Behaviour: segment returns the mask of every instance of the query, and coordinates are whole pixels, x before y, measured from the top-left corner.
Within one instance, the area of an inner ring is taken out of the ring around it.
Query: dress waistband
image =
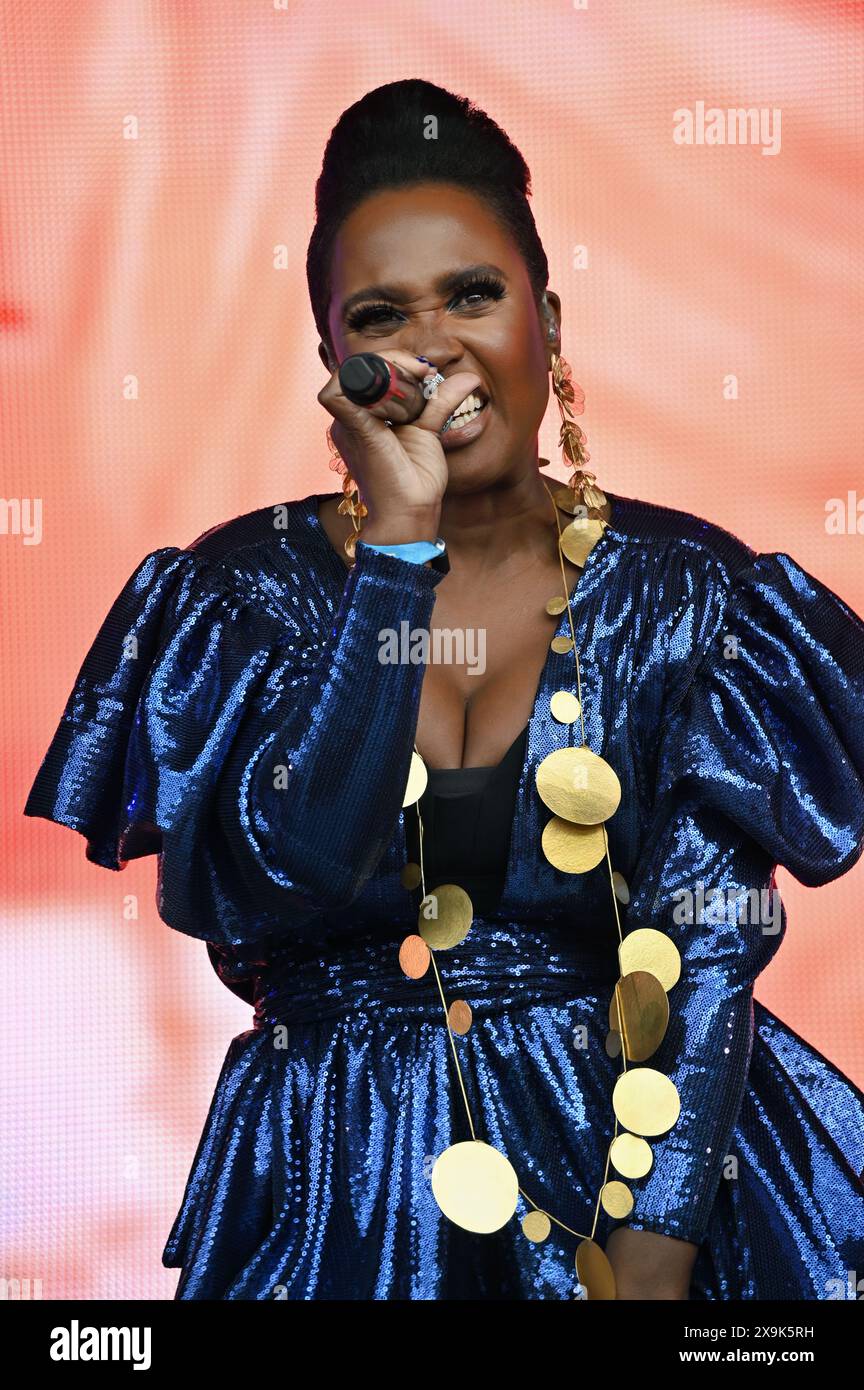
[[[280,953],[256,981],[254,1027],[262,1029],[275,1025],[323,1020],[362,1012],[372,1019],[386,1010],[389,1024],[400,1018],[443,1023],[443,1010],[433,965],[419,981],[405,976],[397,958],[402,937],[385,937],[380,931],[368,937],[332,942],[314,957]],[[519,924],[475,921],[467,938],[459,947],[435,954],[447,1005],[464,998],[477,1018],[516,1008],[527,1008],[540,1003],[560,1003],[588,994],[610,995],[619,971],[614,943],[603,956],[578,944],[578,927],[529,929]]]

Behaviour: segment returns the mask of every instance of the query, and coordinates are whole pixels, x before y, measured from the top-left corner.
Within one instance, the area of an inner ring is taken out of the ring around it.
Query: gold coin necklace
[[[677,946],[663,932],[644,928],[622,935],[618,904],[630,901],[624,875],[613,869],[605,824],[618,808],[622,787],[611,765],[587,746],[583,716],[581,671],[563,557],[581,567],[608,524],[599,512],[608,499],[590,475],[582,475],[572,481],[553,494],[545,482],[556,523],[563,592],[546,603],[546,613],[553,617],[567,611],[571,635],[553,638],[549,646],[558,655],[574,654],[576,692],[559,688],[550,698],[550,713],[561,725],[578,726],[581,743],[551,752],[535,768],[537,794],[553,815],[543,829],[540,847],[553,868],[565,874],[585,874],[606,859],[619,942],[619,975],[610,1000],[606,1055],[621,1058],[621,1071],[611,1094],[615,1130],[608,1146],[590,1232],[580,1232],[536,1203],[522,1186],[507,1155],[477,1135],[454,1038],[468,1034],[472,1024],[471,1004],[459,998],[448,1003],[436,956],[460,945],[469,935],[475,914],[468,894],[456,884],[444,883],[427,893],[423,860],[423,825],[419,805],[429,776],[415,743],[403,807],[416,806],[420,864],[406,863],[400,876],[406,890],[422,889],[417,931],[400,943],[399,962],[405,975],[420,980],[433,967],[471,1138],[451,1145],[436,1158],[431,1175],[432,1192],[443,1215],[467,1231],[484,1234],[499,1230],[515,1215],[520,1193],[530,1209],[521,1219],[522,1234],[533,1243],[546,1241],[554,1225],[578,1239],[575,1257],[578,1298],[615,1300],[616,1290],[613,1266],[595,1237],[600,1208],[615,1220],[628,1217],[635,1203],[628,1182],[646,1176],[654,1160],[648,1139],[667,1133],[679,1119],[680,1101],[674,1082],[657,1070],[642,1065],[662,1043],[670,1019],[667,993],[679,979],[681,965]],[[575,518],[562,530],[559,509]],[[610,1165],[620,1177],[609,1179]]]

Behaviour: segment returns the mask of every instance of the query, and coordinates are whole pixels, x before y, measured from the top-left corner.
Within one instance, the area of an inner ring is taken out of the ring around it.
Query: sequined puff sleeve
[[[774,869],[780,863],[806,886],[822,885],[851,869],[864,850],[864,626],[847,605],[784,553],[758,555],[719,590],[709,645],[668,710],[661,743],[652,821],[631,879],[625,931],[654,926],[675,940],[682,958],[682,976],[669,992],[670,1022],[663,1043],[646,1064],[674,1080],[682,1103],[679,1120],[666,1135],[652,1141],[654,1164],[644,1179],[631,1181],[635,1207],[626,1224],[698,1243],[704,1237],[720,1181],[734,1179],[734,1155],[726,1159],[746,1083],[753,1038],[752,983],[778,948],[785,926],[785,911],[775,886]]]
[[[372,874],[396,827],[407,780],[424,670],[422,663],[381,664],[380,629],[428,626],[441,573],[360,545],[332,624],[297,643],[297,632],[238,591],[230,571],[188,549],[164,548],[145,557],[119,594],[86,656],[25,806],[25,813],[70,826],[86,837],[88,860],[115,871],[132,858],[159,853],[157,909],[168,926],[213,943],[241,944],[292,931],[324,911],[349,904]]]

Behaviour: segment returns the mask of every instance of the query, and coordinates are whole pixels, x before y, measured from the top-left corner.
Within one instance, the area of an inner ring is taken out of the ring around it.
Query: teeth
[[[459,405],[450,418],[450,422],[442,432],[446,433],[459,430],[474,420],[487,403],[486,398],[472,393]]]
[[[453,419],[448,431],[457,431],[473,421],[479,413],[479,410],[471,410]]]
[[[459,405],[454,413],[454,417],[474,411],[479,410],[482,406],[483,402],[481,397],[472,393]]]

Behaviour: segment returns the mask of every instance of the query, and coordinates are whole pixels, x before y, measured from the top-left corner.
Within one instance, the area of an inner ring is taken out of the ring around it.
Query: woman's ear
[[[541,303],[545,327],[545,334],[548,347],[551,352],[560,353],[561,335],[560,329],[561,323],[561,306],[559,296],[553,291],[545,291]]]
[[[336,370],[338,365],[332,357],[328,348],[323,341],[319,341],[318,351],[320,359],[327,370],[332,373]]]

